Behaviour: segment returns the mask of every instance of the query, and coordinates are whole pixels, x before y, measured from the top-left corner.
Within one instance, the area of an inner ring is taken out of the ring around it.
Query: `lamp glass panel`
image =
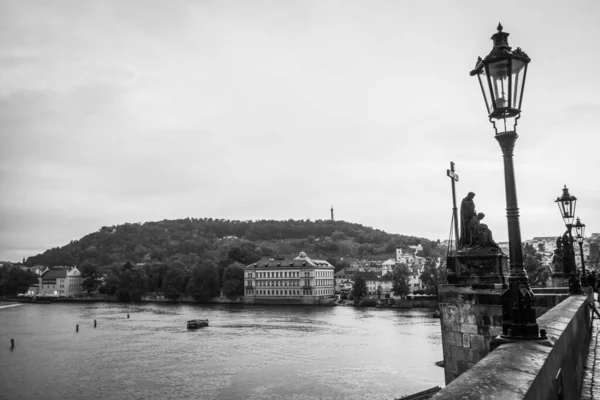
[[[521,60],[513,59],[512,62],[512,89],[511,87],[512,100],[511,104],[513,108],[516,108],[520,110],[521,104],[520,105],[521,94],[524,88],[524,76],[525,68],[526,64]]]
[[[489,64],[489,70],[496,109],[501,109],[509,107],[508,90],[508,84],[509,64],[508,60],[500,60]]]
[[[583,235],[585,227],[585,225],[580,223],[580,222],[578,219],[577,222],[574,227],[575,227],[576,235],[579,242],[579,239],[583,240]]]
[[[571,214],[571,202],[569,201],[563,201],[562,204],[562,210],[563,218],[570,218]]]
[[[573,220],[575,215],[576,203],[576,199],[573,195],[572,197],[573,198],[570,202],[571,212],[571,214],[569,215],[572,223]]]
[[[485,74],[485,69],[482,69],[480,73],[477,75],[483,94],[486,107],[488,114],[492,113],[493,109],[493,102],[490,91],[486,73]]]

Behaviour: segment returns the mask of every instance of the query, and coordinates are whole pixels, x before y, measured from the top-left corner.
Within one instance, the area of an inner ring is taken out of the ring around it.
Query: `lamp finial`
[[[497,25],[497,29],[500,33],[503,29],[503,27],[499,21],[498,27]]]

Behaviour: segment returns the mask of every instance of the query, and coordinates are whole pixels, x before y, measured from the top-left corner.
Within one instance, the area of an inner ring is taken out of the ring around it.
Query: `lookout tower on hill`
[[[331,210],[330,208],[331,214],[331,221],[334,221],[334,212],[333,205],[331,205]]]

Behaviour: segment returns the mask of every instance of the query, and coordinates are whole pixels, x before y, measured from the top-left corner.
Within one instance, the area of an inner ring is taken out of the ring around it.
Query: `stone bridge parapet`
[[[549,338],[553,343],[552,347],[537,343],[527,341],[504,344],[494,350],[436,394],[433,399],[440,400],[477,399],[528,400],[565,399],[579,399],[590,337],[590,323],[591,311],[588,296],[570,296],[537,319],[540,329],[545,329]]]

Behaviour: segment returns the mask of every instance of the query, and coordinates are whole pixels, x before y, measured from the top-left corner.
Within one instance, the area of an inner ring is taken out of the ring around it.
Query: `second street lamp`
[[[565,276],[570,275],[569,284],[569,290],[570,294],[582,294],[581,284],[577,275],[574,253],[572,231],[577,199],[576,197],[570,194],[566,184],[563,189],[563,194],[555,200],[567,229],[562,239],[563,249],[563,268]]]
[[[503,153],[508,227],[510,270],[508,289],[503,292],[501,296],[503,317],[501,338],[511,340],[535,340],[544,339],[545,335],[541,336],[536,320],[534,301],[534,295],[530,288],[523,262],[523,256],[513,160],[513,152],[517,136],[516,129],[517,121],[520,117],[527,68],[530,58],[519,48],[514,50],[508,45],[507,34],[500,23],[496,32],[491,38],[494,42],[492,51],[483,59],[479,58],[474,69],[470,74],[478,77],[481,90],[483,94],[487,113],[496,133],[495,137],[499,143]]]
[[[588,287],[589,285],[588,281],[585,267],[585,263],[583,249],[583,243],[585,236],[585,224],[581,224],[579,217],[578,217],[574,226],[576,233],[576,239],[579,245],[582,269],[582,276],[581,281],[583,287]]]

